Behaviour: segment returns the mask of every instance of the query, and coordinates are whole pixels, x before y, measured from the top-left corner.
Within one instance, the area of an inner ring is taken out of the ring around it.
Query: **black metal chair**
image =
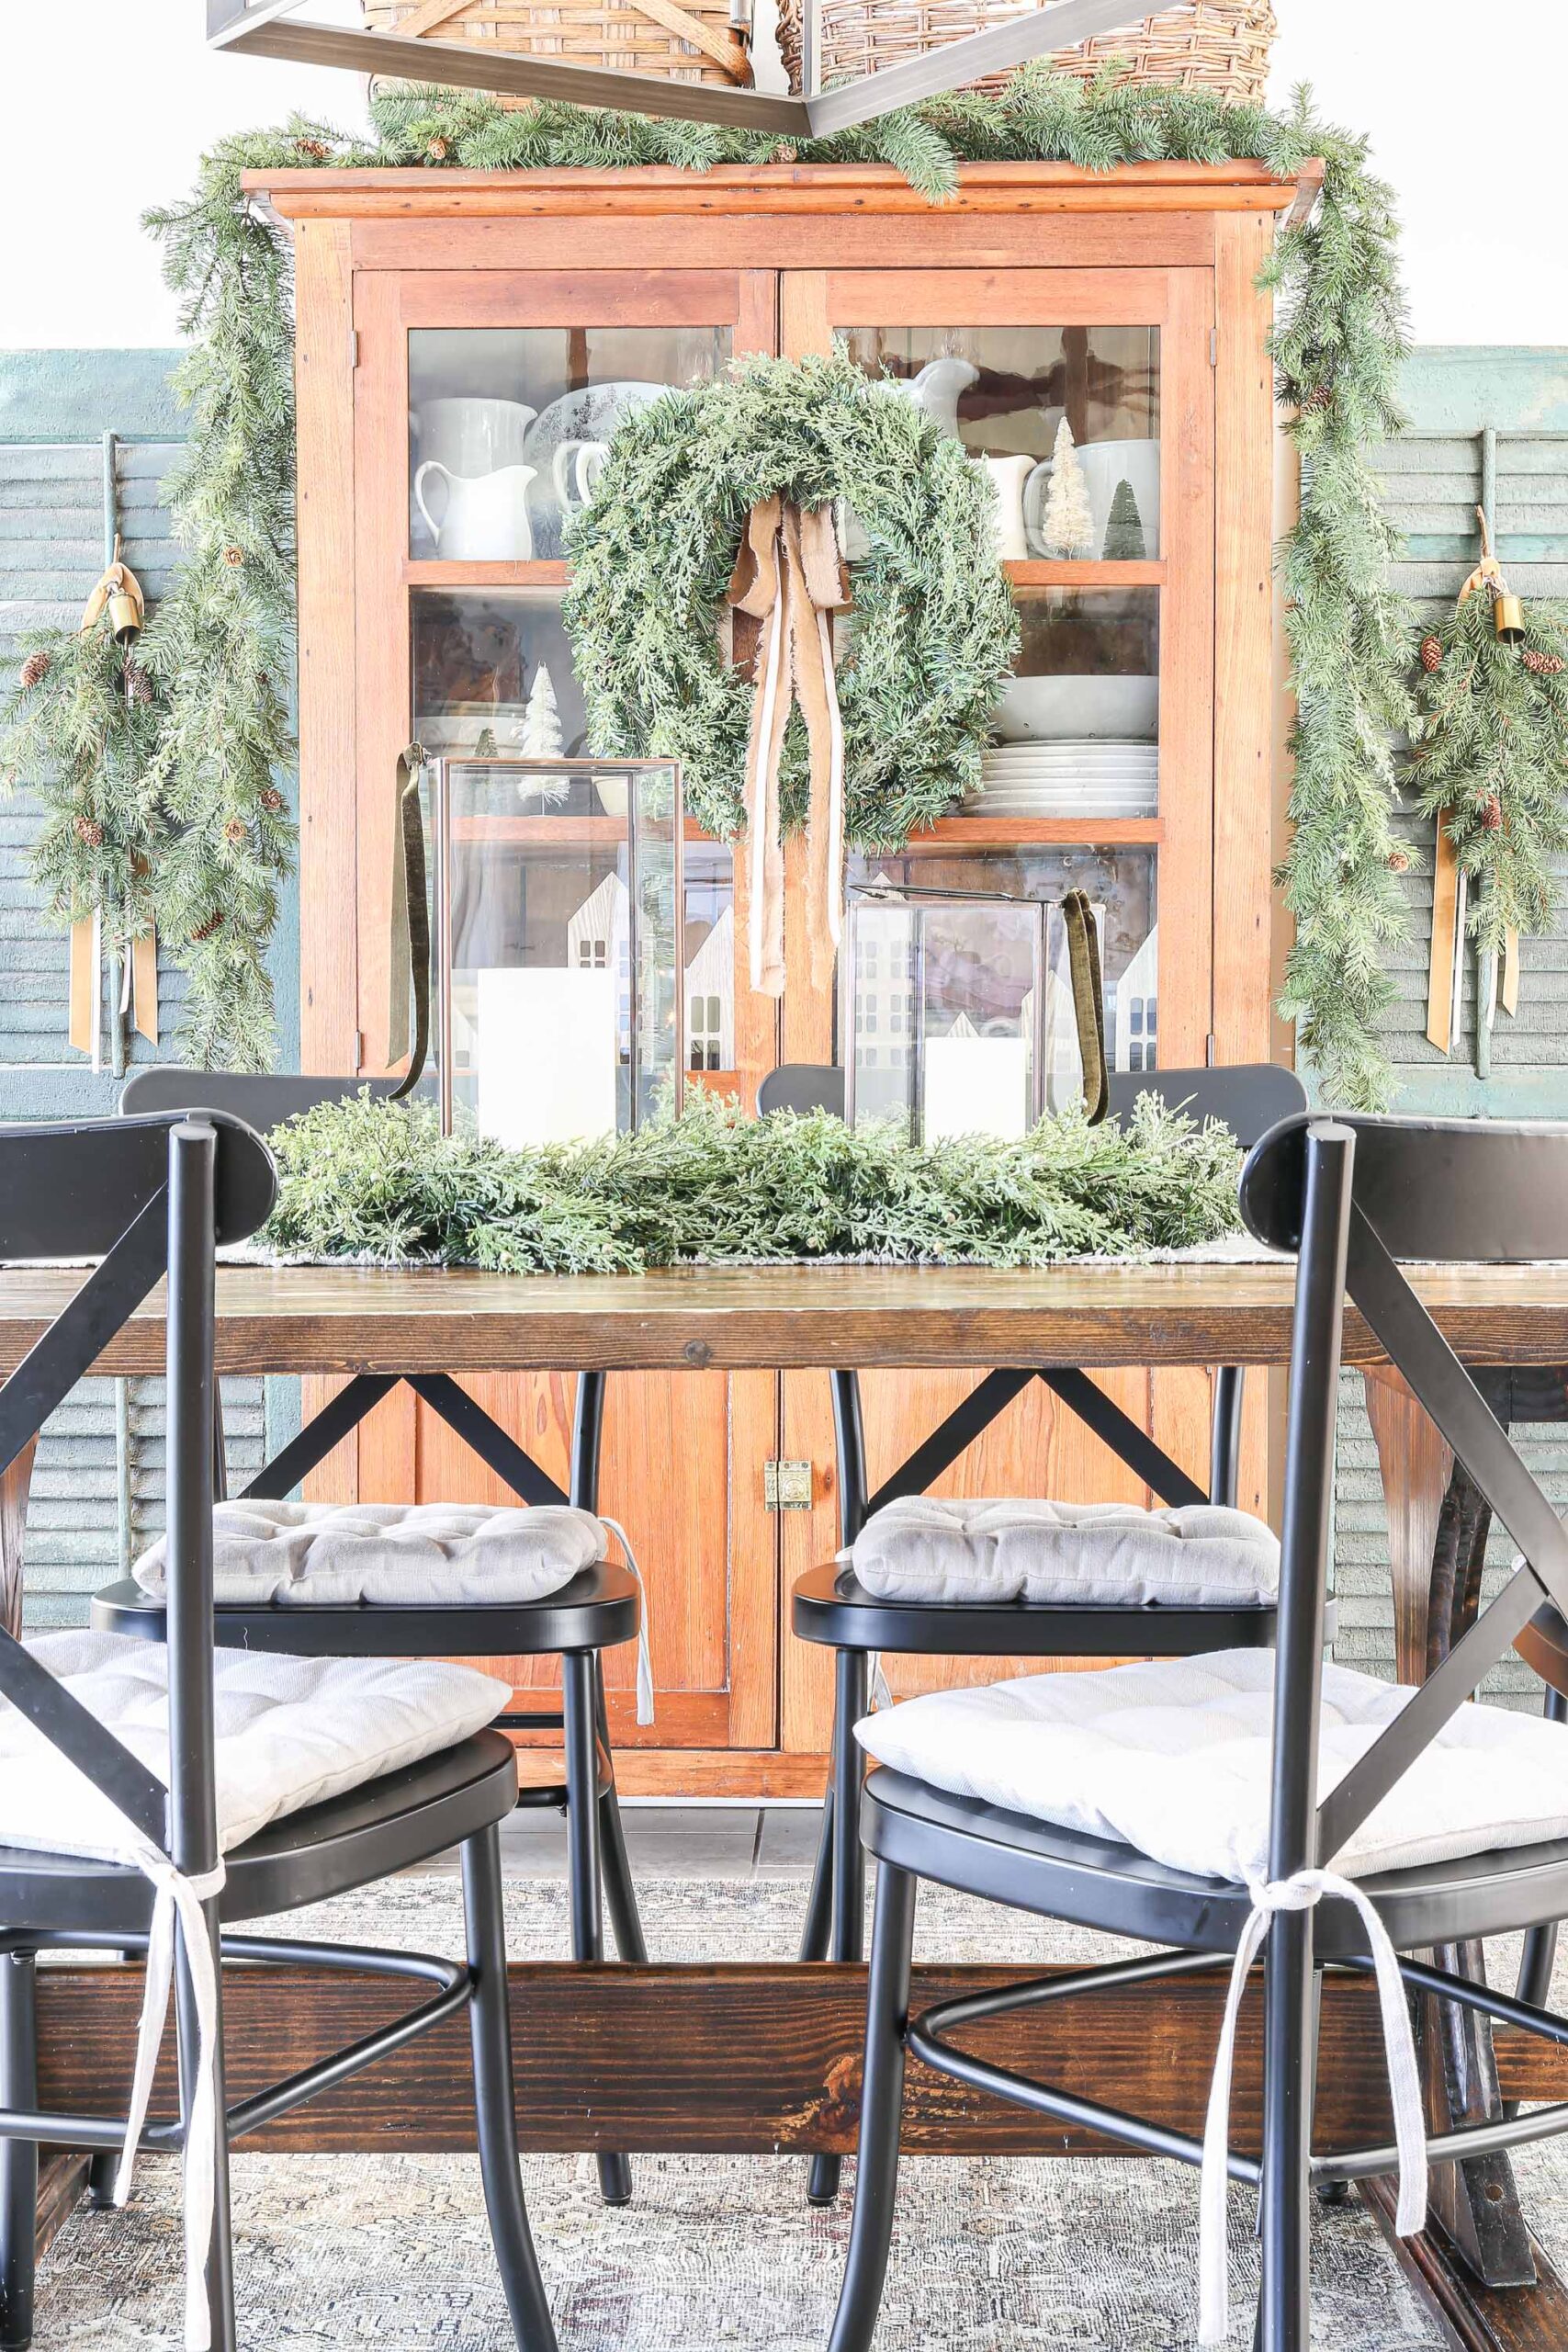
[[[1389,1969],[1415,1990],[1568,2046],[1568,2020],[1546,2014],[1535,1987],[1514,1998],[1404,1953],[1548,1924],[1568,1908],[1568,1838],[1483,1849],[1503,1826],[1483,1804],[1444,1859],[1372,1871],[1351,1893],[1333,1864],[1545,1604],[1568,1611],[1568,1532],[1405,1279],[1397,1260],[1526,1261],[1568,1255],[1568,1130],[1294,1116],[1261,1139],[1242,1174],[1242,1211],[1256,1236],[1298,1254],[1269,1794],[1255,1885],[1176,1871],[1141,1851],[877,1768],[864,1785],[862,1836],[879,1863],[855,2212],[831,2352],[864,2352],[871,2342],[889,2252],[906,2052],[969,2086],[1141,2150],[1205,2165],[1206,2278],[1222,2281],[1224,2173],[1260,2188],[1263,2286],[1258,2335],[1263,2352],[1306,2352],[1310,2330],[1309,2217],[1314,2186],[1402,2173],[1402,2229],[1420,2227],[1427,2163],[1482,2155],[1568,2130],[1568,2103],[1428,2136],[1405,2007],[1395,1982],[1384,2008],[1398,2143],[1313,2153],[1314,1969]],[[1518,1545],[1522,1559],[1500,1597],[1317,1802],[1338,1376],[1347,1293]],[[1233,1959],[1232,2009],[1260,1933],[1266,1938],[1262,2159],[1227,2151],[1228,2033],[1223,2034],[1206,2146],[1189,2135],[987,2065],[948,2038],[976,2020],[1093,1988],[1156,1981],[1206,1955]],[[1096,1967],[908,2015],[915,1896],[922,1877],[1039,1914],[1181,1949],[1152,1959]],[[1568,1817],[1568,1748],[1551,1753],[1548,1802],[1531,1806],[1529,1825]],[[1557,1741],[1562,1731],[1500,1716],[1491,1734]],[[1492,1770],[1465,1775],[1467,1791],[1500,1787]],[[1450,1826],[1440,1813],[1421,1819],[1431,1841]]]
[[[112,1837],[70,1838],[57,1811],[48,1824],[62,1850],[45,1850],[28,1822],[0,1815],[0,2341],[14,2352],[30,2342],[39,2145],[110,2152],[125,2143],[163,2033],[157,1965],[175,1945],[181,2114],[144,2128],[146,2145],[186,2151],[187,2343],[235,2352],[235,2324],[227,2185],[228,2145],[465,2010],[469,2014],[480,2160],[491,2223],[518,2346],[525,2352],[553,2352],[555,2339],[521,2193],[514,2120],[497,1826],[515,1804],[516,1764],[511,1742],[490,1728],[389,1772],[368,1758],[357,1786],[280,1816],[224,1854],[214,1745],[227,1664],[212,1641],[214,1242],[243,1239],[267,1215],[275,1172],[262,1140],[231,1118],[173,1115],[70,1125],[0,1127],[0,1258],[102,1255],[101,1262],[0,1389],[0,1466],[16,1455],[166,1273],[169,1561],[166,1765],[148,1763],[116,1734],[124,1713],[95,1713],[47,1665],[69,1635],[28,1646],[0,1633],[0,1691],[39,1735],[39,1779],[52,1748],[78,1769],[91,1819],[111,1824]],[[468,1942],[467,1961],[221,1934],[225,1959],[373,1972],[422,1988],[417,2007],[357,2044],[225,2109],[220,1928],[343,1893],[423,1862],[461,1847]],[[34,1958],[59,1946],[147,1953],[151,1990],[129,2116],[39,2112]]]
[[[863,1945],[864,1862],[853,1819],[863,1767],[852,1728],[870,1704],[870,1659],[880,1653],[945,1657],[1184,1655],[1224,1645],[1268,1645],[1275,1635],[1273,1607],[1068,1607],[1025,1601],[983,1604],[881,1600],[865,1589],[851,1568],[835,1562],[818,1566],[795,1583],[791,1621],[796,1636],[836,1651],[829,1781],[800,1953],[802,1960],[859,1961]],[[1034,1378],[1039,1378],[1168,1505],[1235,1500],[1244,1375],[1241,1368],[1224,1367],[1215,1375],[1209,1497],[1080,1370],[994,1370],[890,1477],[869,1496],[858,1377],[853,1371],[832,1373],[840,1548],[852,1547],[872,1515],[898,1498],[922,1493]],[[1269,1064],[1111,1075],[1109,1116],[1123,1118],[1145,1092],[1200,1118],[1219,1118],[1247,1146],[1307,1099],[1294,1073]],[[842,1071],[792,1064],[769,1074],[759,1091],[759,1109],[843,1110]],[[824,2154],[811,2161],[808,2193],[813,2202],[830,2202],[839,2186],[840,2160]]]
[[[217,1606],[215,1621],[219,1644],[299,1655],[466,1657],[560,1657],[562,1706],[508,1712],[502,1727],[564,1732],[565,1781],[525,1784],[517,1801],[522,1807],[566,1814],[572,1957],[586,1962],[604,1959],[603,1905],[609,1910],[617,1954],[623,1961],[645,1962],[647,1954],[618,1805],[601,1654],[638,1638],[642,1600],[627,1570],[604,1562],[542,1600],[515,1606]],[[570,1490],[565,1493],[454,1379],[443,1374],[412,1374],[408,1384],[526,1504],[570,1504],[596,1513],[605,1375],[585,1372],[577,1378]],[[212,1107],[265,1133],[289,1117],[360,1091],[389,1093],[394,1081],[197,1071],[161,1065],[133,1074],[122,1092],[121,1114]],[[285,1498],[398,1382],[391,1375],[362,1375],[355,1379],[243,1489],[246,1499]],[[104,1630],[164,1638],[164,1611],[133,1580],[125,1578],[95,1597],[92,1623]],[[632,2193],[626,2157],[612,2153],[597,2159],[605,2200],[624,2204]]]

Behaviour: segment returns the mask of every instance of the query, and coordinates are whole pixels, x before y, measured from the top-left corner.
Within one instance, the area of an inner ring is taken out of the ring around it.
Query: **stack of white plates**
[[[1003,744],[983,755],[980,789],[964,804],[972,814],[1021,816],[1147,818],[1158,813],[1158,751],[1154,743],[1081,740]]]

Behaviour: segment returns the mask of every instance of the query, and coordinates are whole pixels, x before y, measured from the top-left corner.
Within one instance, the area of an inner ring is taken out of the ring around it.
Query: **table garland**
[[[679,757],[688,807],[706,828],[728,838],[739,831],[753,690],[748,669],[725,659],[719,628],[747,519],[754,506],[774,496],[803,509],[846,502],[866,545],[852,565],[852,644],[837,680],[843,736],[846,840],[868,850],[897,848],[976,783],[993,712],[1016,657],[1020,625],[995,548],[995,494],[987,474],[927,413],[841,358],[744,360],[718,380],[669,394],[619,424],[592,500],[570,531],[572,578],[563,605],[597,755]],[[784,738],[780,796],[786,826],[805,821],[807,775],[807,732],[796,712]]]
[[[915,1146],[891,1122],[852,1128],[826,1113],[746,1115],[736,1103],[692,1088],[682,1113],[609,1140],[511,1150],[476,1135],[442,1136],[434,1105],[360,1096],[319,1107],[278,1127],[270,1139],[281,1177],[277,1203],[259,1241],[280,1257],[404,1265],[469,1266],[511,1272],[609,1272],[689,1264],[867,1260],[1023,1268],[1077,1256],[1135,1255],[1208,1243],[1236,1229],[1237,1145],[1220,1123],[1197,1125],[1145,1095],[1126,1122],[1090,1125],[1076,1112],[1048,1117],[1018,1142],[972,1136]]]
[[[1281,877],[1297,924],[1282,1001],[1329,1097],[1374,1105],[1390,1085],[1377,1025],[1393,989],[1383,967],[1389,944],[1409,928],[1389,818],[1396,803],[1389,732],[1408,723],[1413,628],[1387,577],[1393,543],[1363,449],[1398,428],[1397,372],[1405,349],[1391,191],[1368,167],[1366,141],[1319,122],[1303,96],[1285,114],[1107,76],[1087,87],[1029,65],[998,92],[953,94],[822,141],[794,143],[715,126],[647,119],[550,103],[505,107],[481,96],[439,89],[399,91],[373,104],[374,139],[354,140],[308,119],[222,141],[209,153],[191,198],[149,216],[195,347],[181,374],[194,420],[175,510],[178,536],[197,554],[164,599],[158,628],[169,652],[158,756],[170,804],[191,809],[197,830],[235,822],[234,786],[258,778],[275,742],[292,602],[293,405],[288,231],[243,193],[246,169],[411,166],[504,169],[885,162],[940,204],[964,160],[1062,161],[1096,172],[1146,161],[1256,159],[1286,180],[1314,156],[1324,161],[1323,198],[1310,218],[1283,227],[1262,276],[1277,298],[1272,349],[1287,427],[1305,464],[1299,519],[1282,553],[1295,701],[1293,836]],[[225,956],[191,967],[209,1006],[209,1036],[260,1028],[256,977],[274,912],[270,878],[261,863],[222,909]],[[215,678],[223,687],[220,741],[212,741]]]

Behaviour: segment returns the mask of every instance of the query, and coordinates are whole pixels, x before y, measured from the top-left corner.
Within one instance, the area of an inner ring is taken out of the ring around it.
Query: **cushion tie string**
[[[185,2342],[188,2352],[209,2352],[211,2334],[207,2274],[215,2209],[219,2139],[217,2112],[218,1976],[203,1904],[221,1892],[227,1875],[221,1860],[209,1873],[185,1875],[154,1845],[139,1843],[124,1853],[155,1888],[146,1957],[144,1995],[139,2025],[134,2074],[126,2132],[114,2188],[115,2205],[126,2204],[164,2032],[173,1973],[176,1920],[183,1933],[197,2016],[197,2039],[182,2159],[186,2274]]]
[[[637,1676],[636,1720],[640,1726],[651,1724],[655,1717],[655,1697],[649,1636],[648,1589],[629,1538],[618,1521],[598,1512],[601,1522],[614,1533],[621,1545],[626,1568],[637,1585],[640,1598]]]
[[[1221,2346],[1228,2334],[1228,2267],[1226,2234],[1228,2126],[1238,2013],[1250,1969],[1277,1913],[1310,1910],[1326,1894],[1353,1904],[1366,1930],[1376,1975],[1399,2161],[1399,2191],[1395,2227],[1400,2235],[1416,2234],[1426,2225],[1427,2177],[1426,2120],[1412,2028],[1397,1957],[1375,1906],[1355,1883],[1328,1871],[1304,1870],[1281,1882],[1249,1881],[1252,1907],[1239,1941],[1230,1980],[1207,2109],[1200,2188],[1200,2344]]]

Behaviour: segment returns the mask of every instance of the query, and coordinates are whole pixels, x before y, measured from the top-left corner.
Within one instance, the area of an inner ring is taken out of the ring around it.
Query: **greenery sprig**
[[[734,130],[608,114],[550,102],[509,108],[481,96],[433,88],[399,90],[373,102],[374,140],[347,140],[315,121],[223,141],[208,158],[191,201],[156,219],[207,352],[196,361],[224,425],[194,456],[186,491],[190,511],[220,535],[231,513],[269,516],[279,549],[287,540],[290,488],[287,231],[243,197],[243,170],[364,165],[530,169],[666,164],[700,172],[726,163],[886,162],[935,203],[951,195],[963,160],[1056,160],[1103,172],[1127,162],[1255,158],[1286,179],[1314,155],[1325,164],[1322,199],[1310,219],[1283,230],[1264,275],[1277,296],[1273,346],[1280,394],[1305,466],[1300,518],[1282,551],[1296,703],[1294,837],[1281,876],[1298,926],[1282,1000],[1329,1096],[1360,1106],[1384,1099],[1390,1073],[1376,1031],[1391,989],[1383,962],[1405,924],[1388,819],[1396,801],[1391,737],[1409,721],[1410,618],[1387,584],[1391,543],[1363,449],[1398,425],[1396,378],[1405,346],[1391,192],[1370,170],[1365,141],[1321,123],[1306,93],[1283,115],[1107,75],[1089,87],[1026,65],[998,94],[953,94],[821,141],[791,143]],[[244,669],[253,684],[276,669],[261,658]],[[270,591],[272,573],[245,574]]]
[[[753,684],[748,670],[723,658],[718,624],[747,517],[754,504],[775,494],[806,508],[848,501],[865,545],[853,568],[853,610],[836,683],[844,743],[846,837],[854,847],[897,847],[979,781],[981,755],[1020,641],[1017,614],[996,552],[995,492],[983,469],[921,410],[841,358],[746,359],[716,381],[670,393],[618,427],[592,500],[570,531],[572,579],[562,606],[596,753],[679,757],[689,807],[706,828],[728,839],[739,830]],[[780,803],[786,826],[806,820],[807,759],[805,729],[796,707],[784,738]]]
[[[1550,928],[1559,895],[1551,863],[1568,852],[1568,608],[1541,601],[1525,605],[1523,640],[1505,642],[1495,633],[1493,597],[1483,588],[1466,597],[1424,640],[1418,720],[1410,769],[1424,816],[1442,815],[1461,871],[1471,877],[1466,924],[1483,949],[1499,950],[1506,932],[1539,933]]]
[[[1011,1267],[1041,1266],[1075,1255],[1124,1255],[1204,1243],[1235,1229],[1238,1150],[1228,1130],[1214,1121],[1199,1127],[1145,1095],[1125,1125],[1088,1125],[1079,1114],[1048,1117],[1020,1142],[968,1136],[929,1148],[910,1144],[892,1124],[852,1129],[828,1114],[750,1115],[695,1089],[679,1119],[659,1119],[614,1140],[513,1151],[478,1136],[442,1136],[434,1106],[359,1097],[317,1108],[274,1131],[281,1189],[261,1241],[282,1254],[527,1272],[604,1272],[678,1264],[871,1259]]]

